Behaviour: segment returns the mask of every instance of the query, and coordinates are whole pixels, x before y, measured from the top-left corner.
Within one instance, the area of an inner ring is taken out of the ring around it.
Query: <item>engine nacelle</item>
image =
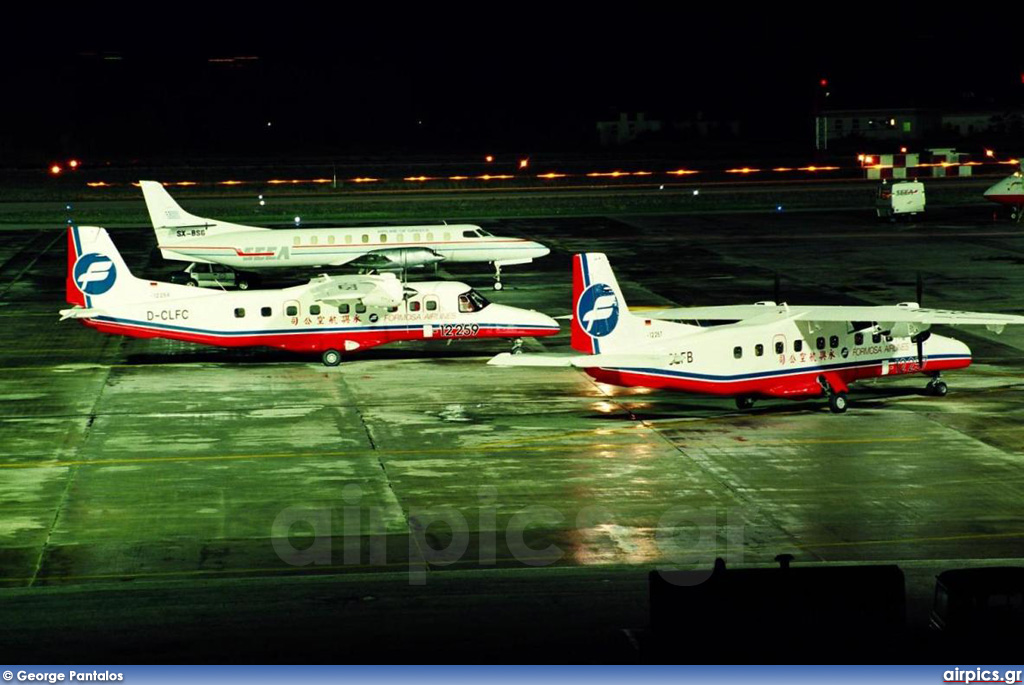
[[[362,268],[368,268],[380,270],[393,270],[425,267],[442,261],[445,258],[429,248],[419,247],[402,248],[396,247],[375,250],[362,256],[349,264]]]

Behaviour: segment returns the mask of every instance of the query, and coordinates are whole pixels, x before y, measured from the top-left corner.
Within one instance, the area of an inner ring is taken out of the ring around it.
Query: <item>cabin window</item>
[[[755,351],[755,356],[759,357],[763,356],[764,352],[764,348],[763,344],[756,344],[754,349]]]
[[[316,236],[311,236],[310,239],[310,244],[313,245],[317,245],[318,243],[318,237]]]
[[[824,350],[825,348],[825,342],[826,342],[824,337],[818,337],[816,340],[816,348],[819,350]]]
[[[379,242],[382,243],[386,243],[387,241],[387,235],[385,234],[380,234],[379,237]]]
[[[877,344],[881,343],[881,339],[882,337],[880,333],[874,333],[872,336],[872,343]]]
[[[776,341],[774,347],[776,354],[783,354],[785,350],[785,344],[781,341]]]
[[[860,332],[857,332],[854,337],[854,342],[856,346],[863,345],[864,341],[864,334]]]
[[[413,236],[413,242],[420,242],[421,238],[421,234],[419,233],[414,233]]]
[[[388,313],[394,313],[398,311],[398,307],[396,306],[392,306],[394,307],[388,307],[387,310]]]
[[[288,305],[286,308],[286,316],[293,317],[298,315],[298,307],[295,305]]]
[[[271,307],[262,307],[261,310],[261,315],[264,317],[269,317],[272,315],[272,311]]]
[[[234,311],[235,318],[244,318],[245,314],[245,309],[243,308],[236,308]]]
[[[803,339],[798,339],[793,341],[793,348],[794,352],[798,352],[798,353],[802,351],[803,343]]]
[[[368,243],[369,241],[369,235],[367,234],[363,234],[361,238],[362,243]]]
[[[834,349],[839,346],[839,337],[836,335],[832,335],[829,339],[830,348]]]
[[[426,235],[426,240],[428,241],[432,241],[434,240],[434,236],[432,232],[428,232]]]
[[[736,346],[733,351],[734,357],[735,359],[739,359],[742,358],[743,351],[741,346]]]
[[[293,245],[297,246],[301,245],[301,237],[296,235],[293,239]]]
[[[349,234],[345,236],[345,243],[350,245],[353,241],[352,235]]]
[[[357,314],[361,314],[367,312],[367,308],[365,304],[359,303],[355,305],[355,311]]]
[[[418,301],[410,301],[408,304],[408,308],[410,312],[416,312],[420,311],[421,307],[421,303]]]
[[[315,304],[309,306],[308,310],[309,314],[315,316],[320,315],[321,311],[321,305]]]
[[[350,305],[346,303],[338,305],[338,310],[340,314],[348,314],[350,311]]]
[[[398,234],[396,239],[398,243],[403,243],[405,242],[405,238],[404,234],[399,233],[401,234]]]
[[[328,235],[328,243],[333,245],[334,243],[335,245],[335,237],[334,235],[330,235],[329,237]]]
[[[438,303],[434,300],[427,300],[425,303],[425,307],[427,311],[436,311],[438,308]]]
[[[443,236],[443,240],[446,241],[450,241],[451,239],[451,233],[449,232],[444,232]]]

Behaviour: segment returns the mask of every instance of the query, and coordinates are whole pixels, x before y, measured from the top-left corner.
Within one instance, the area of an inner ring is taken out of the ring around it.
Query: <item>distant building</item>
[[[659,132],[663,129],[663,122],[655,119],[647,119],[644,111],[633,114],[622,112],[617,120],[597,122],[597,129],[601,146],[620,145],[635,141],[642,133]]]
[[[816,141],[818,149],[827,149],[833,142],[848,139],[869,141],[914,142],[936,135],[947,139],[951,136],[965,138],[984,133],[1009,133],[1022,130],[1024,123],[1024,110],[1012,109],[1001,109],[962,111],[952,111],[928,108],[881,108],[869,109],[824,110],[816,118]]]

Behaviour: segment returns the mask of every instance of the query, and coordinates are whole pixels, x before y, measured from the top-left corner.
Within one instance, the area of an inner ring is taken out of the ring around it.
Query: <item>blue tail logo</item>
[[[611,287],[602,283],[595,283],[584,290],[578,300],[575,314],[583,331],[591,337],[604,337],[613,332],[617,325],[619,317],[619,303]]]
[[[97,253],[89,253],[81,256],[76,262],[73,271],[76,286],[84,293],[91,296],[102,295],[112,288],[116,280],[116,268],[112,260],[107,256]]]

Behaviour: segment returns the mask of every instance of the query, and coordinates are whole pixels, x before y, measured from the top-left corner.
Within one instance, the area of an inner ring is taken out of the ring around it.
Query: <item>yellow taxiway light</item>
[[[512,179],[515,177],[511,175],[492,175],[486,174],[477,177],[478,179],[486,181],[495,180],[503,180]]]
[[[224,185],[229,186],[242,185],[244,181],[232,180],[228,180],[226,181],[222,181],[217,183],[217,185]]]
[[[552,172],[547,173],[538,175],[537,178],[546,179],[548,180],[560,178],[565,178],[567,174]]]
[[[370,177],[357,177],[350,180],[355,183],[366,183],[377,182],[381,179]]]
[[[485,161],[488,163],[492,163],[494,161],[494,157],[491,155],[486,155],[485,157]]]
[[[524,158],[519,160],[518,168],[521,169],[527,169],[529,165],[529,158]]]
[[[650,176],[654,173],[653,172],[647,171],[637,171],[632,173],[633,176]]]
[[[626,176],[630,175],[629,172],[624,172],[616,170],[611,172],[592,172],[585,175],[588,177],[606,177],[617,178],[622,176]]]
[[[421,176],[415,177],[406,177],[402,180],[409,182],[424,182],[434,180],[432,177]]]
[[[773,168],[772,171],[777,172],[789,172],[794,170],[793,168],[783,167],[779,167],[777,168]]]
[[[986,157],[993,158],[994,158],[995,154],[994,150],[990,149],[985,149],[984,153]]]
[[[101,181],[97,181],[95,182],[88,182],[85,184],[89,187],[111,187],[111,184]]]
[[[69,168],[73,169],[77,169],[80,163],[77,159],[71,159],[68,163]]]
[[[467,180],[470,178],[467,176],[462,176],[456,175],[458,176],[451,176],[450,175],[449,180],[458,181],[462,181]]]
[[[760,171],[760,169],[758,169],[747,167],[740,168],[734,169],[729,169],[725,171],[725,173],[738,174],[745,174],[756,173]]]
[[[830,171],[839,170],[840,167],[834,166],[813,166],[801,167],[797,169],[800,171],[814,172],[821,171]]]
[[[698,171],[685,169],[681,169],[671,170],[665,173],[669,175],[678,176],[682,176],[691,175],[699,173]]]
[[[58,164],[54,164],[49,168],[49,172],[53,175],[58,175],[61,173],[62,169]]]

